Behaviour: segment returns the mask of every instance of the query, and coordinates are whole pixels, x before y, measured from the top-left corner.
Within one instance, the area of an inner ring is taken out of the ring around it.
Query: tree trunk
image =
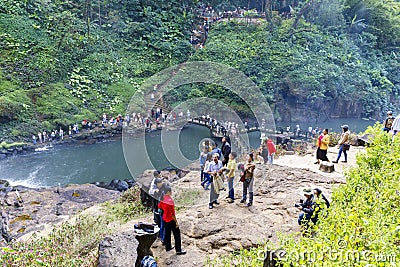
[[[301,18],[310,8],[313,5],[314,1],[315,0],[308,0],[298,13],[296,16],[294,23],[293,22],[292,28],[293,30],[297,29],[298,24]]]
[[[91,4],[90,0],[85,0],[85,14],[86,18],[87,34],[88,38],[90,38],[90,12],[91,14],[90,9],[90,4]]]

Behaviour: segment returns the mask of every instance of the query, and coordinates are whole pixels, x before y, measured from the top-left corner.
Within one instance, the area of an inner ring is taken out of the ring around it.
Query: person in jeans
[[[252,152],[247,157],[247,161],[245,165],[244,164],[245,179],[243,183],[243,196],[240,202],[241,203],[245,203],[247,198],[247,192],[249,192],[249,201],[246,206],[252,206],[254,193],[253,192],[254,176],[255,164],[252,162],[254,161]]]
[[[339,150],[337,158],[335,161],[331,161],[334,163],[338,163],[342,153],[343,152],[345,159],[345,160],[341,162],[347,163],[347,151],[345,150],[344,149],[345,144],[348,144],[349,140],[349,136],[350,134],[348,125],[343,125],[342,128],[342,133],[339,141],[338,142]]]
[[[154,174],[155,177],[151,183],[149,190],[149,195],[153,197],[153,206],[154,222],[158,225],[160,229],[159,236],[162,242],[164,242],[164,237],[165,229],[163,221],[159,211],[158,205],[161,199],[162,200],[164,196],[164,184],[159,171],[155,171]]]
[[[268,160],[269,164],[273,164],[274,155],[276,152],[276,148],[275,144],[274,144],[272,139],[268,139],[267,141],[268,153]]]
[[[204,178],[201,184],[205,190],[209,190],[208,186],[209,187],[211,183],[211,177],[209,173],[208,174],[209,165],[211,164],[212,160],[212,155],[211,153],[207,153],[206,161],[205,163],[203,172]]]
[[[178,222],[176,218],[176,214],[174,206],[174,202],[171,196],[173,191],[169,185],[165,185],[164,190],[165,194],[163,200],[159,203],[158,207],[162,210],[162,221],[163,219],[165,229],[164,244],[167,252],[174,248],[171,244],[171,232],[173,233],[175,241],[175,249],[177,255],[181,255],[186,254],[186,251],[182,249],[181,244],[181,239],[180,230]]]
[[[225,170],[228,170],[227,176],[228,184],[228,194],[227,198],[229,203],[233,203],[235,198],[234,197],[234,188],[233,186],[234,182],[235,170],[237,165],[236,162],[235,157],[236,159],[236,153],[233,152],[229,154],[229,160],[226,167],[222,168]]]
[[[315,205],[313,192],[312,192],[311,188],[305,188],[303,191],[304,196],[306,199],[305,201],[301,203],[297,206],[298,208],[301,212],[298,217],[298,224],[308,226],[309,221],[312,219]]]

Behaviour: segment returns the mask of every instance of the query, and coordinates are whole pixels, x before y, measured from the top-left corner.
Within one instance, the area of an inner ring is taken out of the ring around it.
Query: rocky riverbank
[[[44,150],[52,146],[64,145],[75,144],[93,144],[97,142],[101,142],[108,139],[121,137],[122,131],[122,127],[118,127],[98,128],[91,130],[86,130],[82,131],[78,134],[74,134],[69,136],[65,136],[62,140],[60,139],[55,140],[48,142],[41,143],[37,142],[36,144],[23,142],[4,142],[0,144],[0,160],[5,159],[9,157],[27,154],[32,152]]]
[[[295,233],[299,231],[297,220],[298,210],[293,206],[302,197],[299,193],[300,188],[311,185],[322,188],[326,196],[330,199],[332,188],[346,182],[343,173],[346,168],[355,165],[355,153],[362,152],[363,148],[352,148],[349,152],[348,163],[335,165],[335,171],[331,173],[320,172],[317,165],[313,164],[314,159],[313,150],[304,156],[288,155],[278,158],[273,166],[258,164],[255,175],[255,197],[253,207],[248,207],[236,200],[233,204],[226,203],[224,192],[220,197],[220,205],[211,210],[207,206],[209,191],[205,191],[199,184],[199,171],[191,171],[183,177],[172,180],[174,198],[180,207],[177,216],[181,228],[183,244],[187,251],[187,255],[177,256],[172,252],[166,252],[160,241],[156,241],[152,247],[152,253],[157,259],[160,266],[203,266],[206,259],[214,260],[242,248],[250,248],[266,240],[277,242],[279,233]],[[4,199],[2,203],[2,211],[9,213],[11,230],[16,239],[22,241],[26,240],[34,233],[45,236],[53,226],[64,221],[69,220],[75,215],[90,208],[91,212],[100,213],[99,203],[109,200],[118,198],[119,192],[105,189],[92,185],[71,185],[63,188],[31,189],[18,188],[21,197],[24,201],[23,206],[19,207],[12,202],[19,202],[15,191],[8,192],[9,204]],[[111,236],[106,240],[113,240],[112,248],[115,252],[126,246],[127,237],[124,233],[138,222],[137,218],[120,227],[126,230]],[[235,195],[238,200],[241,195],[241,182],[235,184]],[[144,173],[144,178],[152,179],[152,170]],[[140,219],[152,222],[152,213]],[[328,155],[334,157],[337,151],[333,147]],[[124,262],[126,267],[132,262]]]

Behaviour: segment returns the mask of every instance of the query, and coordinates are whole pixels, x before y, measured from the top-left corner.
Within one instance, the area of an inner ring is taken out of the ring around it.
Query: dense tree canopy
[[[131,1],[111,0],[53,0],[49,1],[29,0],[0,0],[0,131],[3,136],[27,136],[41,128],[64,127],[83,118],[96,119],[103,113],[123,113],[130,97],[146,78],[167,67],[189,60],[208,60],[222,62],[244,72],[260,86],[273,108],[277,119],[291,119],[282,110],[282,106],[290,105],[297,109],[304,106],[330,116],[358,116],[378,118],[388,108],[394,109],[399,104],[400,78],[399,48],[400,42],[400,5],[399,1],[359,0],[245,0],[226,1],[218,0],[204,2],[188,0],[156,1],[138,0]],[[255,13],[242,11],[253,9],[258,11],[259,22],[244,20],[222,20],[211,25],[210,33],[204,48],[195,50],[189,42],[193,30],[203,24],[202,13],[210,5],[216,16],[225,11],[240,11],[245,17]],[[235,95],[226,93],[224,89],[209,85],[197,84],[184,87],[171,93],[167,98],[176,104],[188,98],[213,94],[218,98],[223,99],[242,114],[246,116],[246,107]]]

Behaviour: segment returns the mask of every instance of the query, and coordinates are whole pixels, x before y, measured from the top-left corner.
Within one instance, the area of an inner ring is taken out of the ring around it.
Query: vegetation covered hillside
[[[400,81],[400,5],[399,1],[359,0],[298,0],[276,1],[272,0],[232,1],[214,0],[206,3],[192,0],[152,1],[142,0],[126,1],[110,0],[104,1],[82,0],[0,0],[0,139],[17,139],[29,137],[38,130],[60,128],[85,119],[93,120],[100,118],[103,112],[112,115],[123,114],[130,98],[146,78],[167,67],[189,60],[204,60],[221,62],[242,71],[254,80],[268,98],[277,120],[298,121],[302,118],[349,117],[372,117],[377,119],[389,109],[395,110],[399,103]],[[182,87],[169,95],[167,99],[176,104],[192,97],[203,96],[222,98],[241,114],[248,115],[246,106],[237,97],[214,85],[195,84]],[[205,13],[210,14],[222,19],[210,25],[210,32],[203,49],[194,49],[189,41],[194,29],[201,30]]]
[[[240,70],[253,79],[269,100],[276,120],[293,121],[300,121],[310,117],[323,119],[333,117],[362,117],[378,119],[389,110],[398,109],[400,96],[400,3],[393,1],[342,1],[321,0],[317,1],[285,1],[294,8],[291,14],[283,13],[282,1],[265,1],[271,3],[270,12],[266,13],[267,23],[246,19],[238,21],[228,20],[214,25],[204,49],[198,51],[191,59],[221,62]],[[217,90],[211,89],[208,94]]]
[[[132,95],[144,79],[167,67],[187,60],[192,49],[188,41],[192,24],[194,23],[194,3],[178,1],[102,1],[76,0],[72,1],[0,0],[0,136],[28,136],[40,129],[50,129],[66,126],[84,119],[97,120],[103,112],[115,115],[123,113]]]

